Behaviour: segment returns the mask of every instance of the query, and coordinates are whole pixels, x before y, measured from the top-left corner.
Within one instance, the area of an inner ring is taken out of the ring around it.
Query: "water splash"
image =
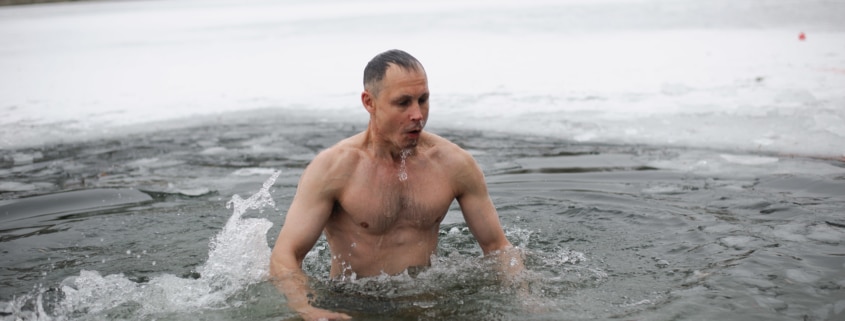
[[[412,149],[403,149],[400,155],[401,159],[401,162],[398,176],[400,181],[405,182],[408,178],[408,176],[406,166],[406,161],[408,157],[412,153]]]
[[[270,189],[281,172],[276,171],[264,183],[259,191],[245,200],[235,194],[227,204],[227,208],[233,209],[233,213],[223,228],[210,242],[208,260],[196,270],[201,274],[198,278],[184,278],[169,274],[157,276],[144,283],[136,283],[121,273],[103,276],[97,271],[82,270],[77,276],[67,278],[61,282],[58,293],[52,301],[45,298],[46,289],[41,288],[5,304],[2,310],[11,315],[13,320],[63,320],[74,319],[79,316],[103,314],[107,317],[116,310],[121,310],[135,318],[165,313],[182,313],[208,309],[219,309],[229,305],[227,299],[251,285],[264,281],[268,274],[270,251],[265,235],[273,223],[263,218],[241,218],[247,210],[259,210],[275,204],[270,194]]]
[[[453,319],[521,319],[527,309],[551,313],[558,311],[554,298],[581,287],[588,287],[602,281],[607,276],[600,268],[591,263],[587,254],[557,247],[549,249],[540,248],[530,242],[532,237],[537,231],[518,227],[505,227],[505,233],[513,244],[523,246],[518,249],[525,254],[527,270],[515,277],[529,287],[526,294],[516,287],[503,286],[495,265],[497,261],[485,257],[465,223],[457,223],[440,226],[438,251],[430,257],[430,266],[418,269],[410,269],[396,275],[383,274],[364,278],[345,275],[332,279],[326,262],[332,259],[325,237],[321,237],[303,261],[303,270],[314,278],[314,287],[321,307],[355,312],[354,317],[381,319],[403,319],[410,315],[417,316],[422,320]],[[547,274],[546,270],[556,271],[553,275]]]
[[[242,219],[243,214],[250,209],[261,211],[266,207],[276,207],[269,190],[281,173],[277,170],[263,184],[262,188],[256,193],[244,200],[238,195],[233,195],[231,200],[227,203],[226,208],[233,209],[233,214],[223,229],[211,242],[210,246],[209,257],[205,265],[198,270],[205,277],[213,279],[218,278],[223,283],[234,280],[236,284],[249,284],[266,278],[268,272],[270,249],[266,242],[266,233],[273,224],[267,220],[254,218]]]

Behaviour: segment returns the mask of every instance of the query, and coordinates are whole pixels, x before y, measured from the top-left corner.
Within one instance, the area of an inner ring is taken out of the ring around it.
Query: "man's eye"
[[[411,102],[410,100],[403,100],[399,102],[399,105],[402,106],[409,106]]]
[[[421,105],[425,104],[427,101],[427,97],[422,97],[424,98],[420,98],[418,102]]]

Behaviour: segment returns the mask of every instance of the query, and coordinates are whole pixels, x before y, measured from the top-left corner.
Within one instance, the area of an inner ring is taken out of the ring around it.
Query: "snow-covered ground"
[[[396,2],[392,1],[99,1],[26,6],[0,7],[0,149],[34,146],[63,140],[86,139],[154,128],[154,124],[228,113],[292,112],[337,120],[367,121],[359,100],[363,67],[372,56],[386,49],[401,48],[418,57],[426,67],[433,96],[429,127],[462,128],[554,136],[584,142],[668,145],[837,157],[845,156],[845,1],[608,0],[530,1],[521,0]]]

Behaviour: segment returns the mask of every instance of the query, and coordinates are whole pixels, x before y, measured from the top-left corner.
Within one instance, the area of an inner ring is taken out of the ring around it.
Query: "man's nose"
[[[422,110],[422,109],[419,103],[414,103],[411,107],[409,111],[410,115],[409,116],[411,121],[419,121],[423,119]]]

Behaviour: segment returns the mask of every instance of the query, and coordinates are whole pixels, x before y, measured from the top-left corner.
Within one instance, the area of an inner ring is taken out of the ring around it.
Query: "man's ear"
[[[362,103],[366,110],[371,114],[373,114],[374,110],[374,97],[366,90],[365,90],[361,93],[361,97]]]

